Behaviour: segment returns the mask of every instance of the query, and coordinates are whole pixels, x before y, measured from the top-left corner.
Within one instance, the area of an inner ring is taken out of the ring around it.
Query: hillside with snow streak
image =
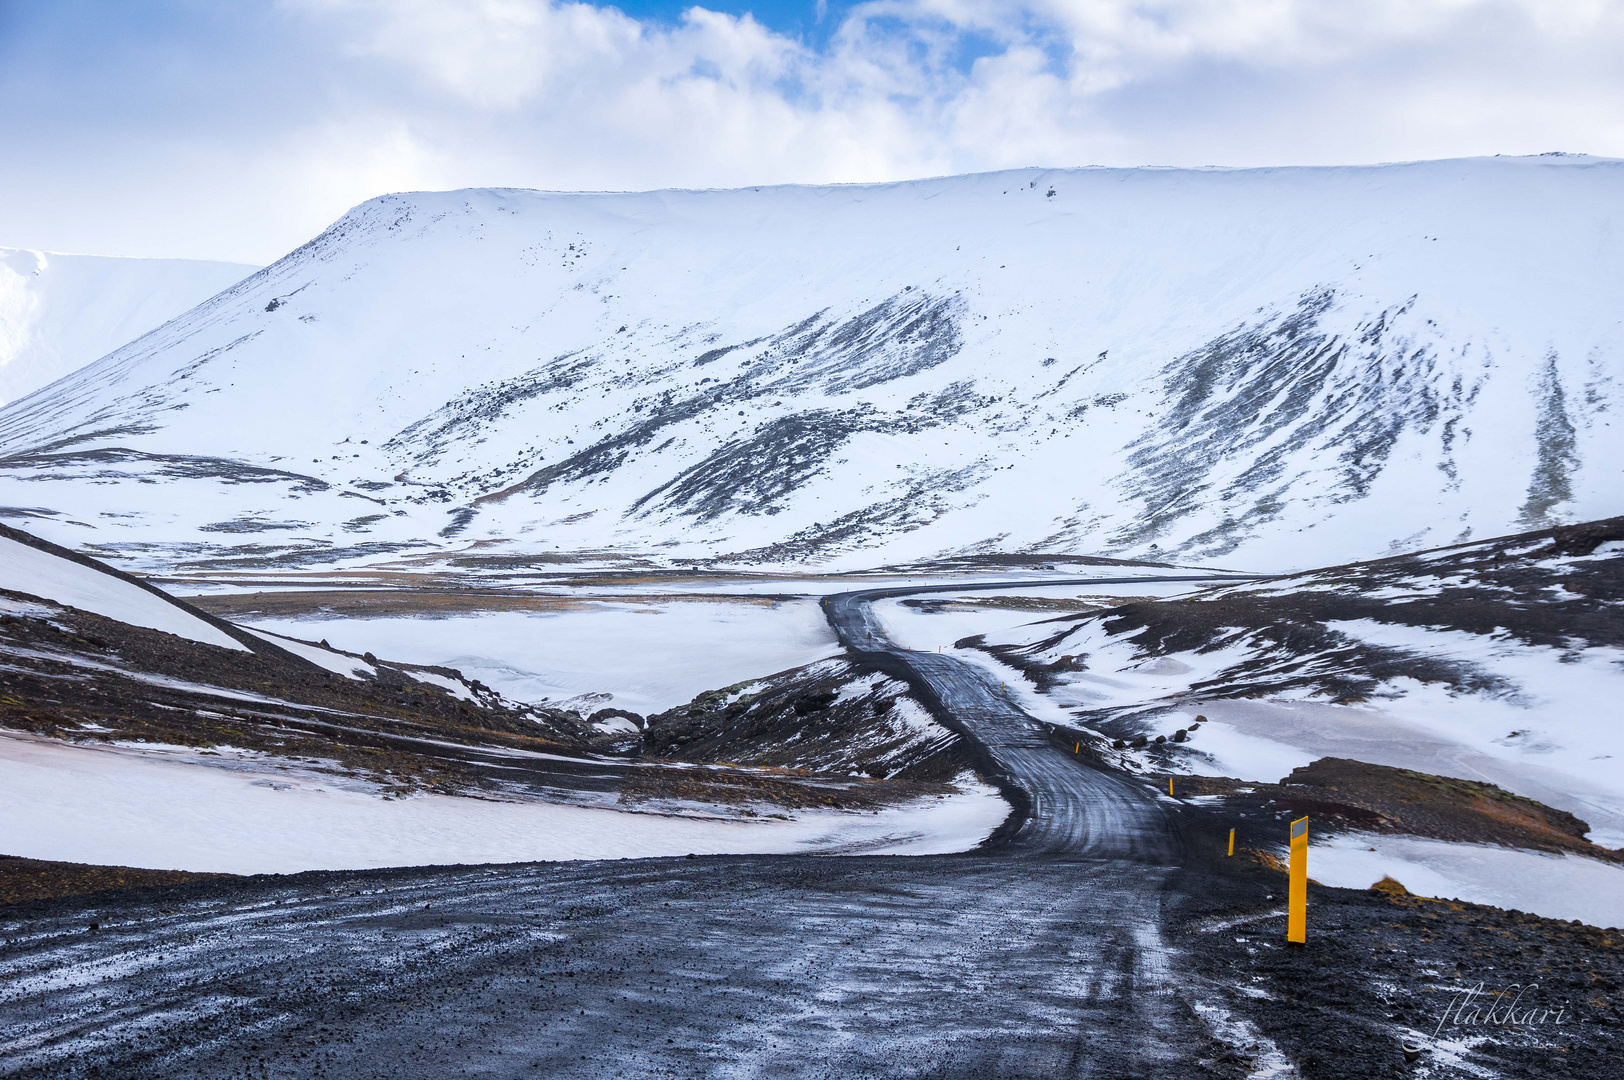
[[[311,565],[463,552],[515,561],[603,556],[851,567],[990,551],[1110,554],[1274,569],[1312,565],[1617,513],[1624,502],[1624,426],[1613,427],[1624,359],[1624,161],[1550,155],[1350,168],[1234,170],[1031,170],[882,185],[605,195],[492,190],[386,196],[359,206],[306,246],[179,319],[0,414],[0,505],[42,534],[144,567]]]

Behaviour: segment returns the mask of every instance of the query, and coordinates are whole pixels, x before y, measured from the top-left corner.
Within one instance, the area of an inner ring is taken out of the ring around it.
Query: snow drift
[[[387,196],[359,206],[306,246],[179,319],[0,414],[0,500],[45,535],[152,566],[307,564],[450,551],[521,560],[618,551],[675,559],[854,566],[992,550],[1109,553],[1270,568],[1314,565],[1617,513],[1624,430],[1610,427],[1619,387],[1624,244],[1624,161],[1550,155],[1351,168],[1235,170],[1032,170],[871,186],[573,195],[499,189]]]

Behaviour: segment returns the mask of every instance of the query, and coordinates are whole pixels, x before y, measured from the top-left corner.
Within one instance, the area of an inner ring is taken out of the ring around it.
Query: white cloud
[[[390,189],[481,185],[610,188],[879,180],[1030,164],[1310,164],[1565,149],[1624,156],[1624,0],[875,0],[850,8],[820,46],[775,33],[755,20],[691,7],[675,25],[641,22],[613,8],[548,0],[279,0],[281,38],[264,41],[267,83],[253,93],[288,103],[268,120],[191,131],[189,117],[154,99],[151,132],[133,131],[115,171],[84,166],[106,143],[86,134],[76,154],[41,144],[12,176],[0,165],[0,241],[48,246],[53,221],[83,250],[86,230],[107,229],[123,252],[268,259],[304,240],[354,201]],[[65,145],[80,137],[68,117],[47,136]],[[153,80],[134,71],[121,85],[140,88]],[[25,212],[36,229],[14,235]],[[152,212],[130,215],[131,198]]]
[[[584,76],[626,75],[626,62],[647,48],[642,25],[616,11],[583,4],[556,4],[540,0],[474,0],[464,3],[435,0],[290,0],[289,6],[325,20],[347,37],[343,47],[353,55],[383,57],[411,64],[436,83],[476,107],[509,110],[541,96],[563,92]]]
[[[1617,131],[1604,115],[1624,102],[1624,78],[1613,58],[1624,41],[1624,4],[1602,0],[944,0],[875,0],[855,7],[822,51],[772,33],[753,20],[691,8],[675,28],[642,25],[611,8],[533,0],[296,0],[301,10],[349,29],[351,49],[402,64],[473,107],[512,114],[537,134],[591,129],[591,152],[613,162],[603,179],[683,183],[893,178],[930,166],[990,167],[1041,160],[1060,164],[1092,149],[1162,161],[1242,163],[1289,160],[1290,148],[1308,145],[1315,158],[1360,159],[1442,135],[1439,153],[1526,149],[1532,119],[1575,99],[1606,141]],[[623,143],[646,147],[653,126],[658,144],[686,146],[682,160],[647,158],[627,176]],[[1360,131],[1373,108],[1392,138],[1350,138],[1339,156],[1324,127]],[[1229,136],[1227,154],[1205,139],[1180,138],[1191,114]],[[1442,117],[1409,106],[1410,95],[1433,103],[1453,98],[1460,106]],[[988,54],[966,66],[959,52],[969,42]],[[1316,121],[1296,107],[1303,98],[1316,102]],[[1620,152],[1612,144],[1581,149]]]

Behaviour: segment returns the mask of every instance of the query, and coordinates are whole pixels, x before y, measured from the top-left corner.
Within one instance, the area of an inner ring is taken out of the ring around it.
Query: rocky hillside
[[[967,767],[954,736],[935,723],[902,685],[839,660],[707,694],[645,727],[644,717],[610,708],[587,715],[512,701],[451,668],[398,663],[234,625],[89,558],[0,524],[0,728],[82,746],[152,746],[192,763],[265,774],[273,786],[283,774],[339,778],[391,797],[430,792],[662,810],[689,804],[789,807],[874,807],[955,790],[947,782]]]
[[[1575,814],[1595,826],[1599,844],[1624,847],[1624,802],[1617,789],[1617,764],[1624,750],[1615,704],[1624,686],[1624,519],[1615,517],[1197,592],[1182,598],[1140,601],[1085,615],[1063,617],[959,642],[1022,670],[1075,722],[1106,736],[1104,753],[1133,769],[1177,763],[1198,772],[1272,780],[1298,762],[1329,755],[1492,783]]]

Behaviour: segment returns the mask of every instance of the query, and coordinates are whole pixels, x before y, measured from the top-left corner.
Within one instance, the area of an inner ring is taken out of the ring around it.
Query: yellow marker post
[[[1168,789],[1170,797],[1174,796],[1174,782],[1172,777],[1170,776],[1168,780]]]
[[[1080,754],[1080,740],[1076,745],[1074,749],[1074,754]]]
[[[1291,822],[1288,897],[1288,942],[1301,944],[1306,942],[1306,915],[1307,881],[1306,857],[1308,842],[1308,817]]]
[[[1235,837],[1235,829],[1232,828],[1229,832],[1228,845],[1228,849],[1227,856],[1232,857],[1234,853]]]

